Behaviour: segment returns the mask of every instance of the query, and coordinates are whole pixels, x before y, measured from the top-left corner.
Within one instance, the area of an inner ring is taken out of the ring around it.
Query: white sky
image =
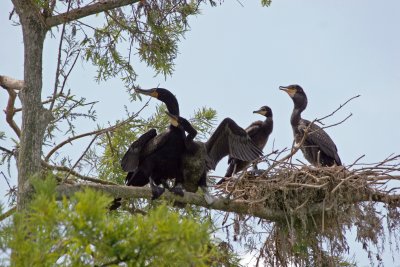
[[[343,163],[349,164],[365,153],[364,163],[379,161],[392,153],[400,153],[399,99],[400,95],[400,1],[394,0],[375,1],[369,0],[345,0],[329,1],[307,0],[303,1],[275,0],[269,8],[262,8],[259,1],[242,1],[243,7],[236,1],[227,1],[217,8],[205,7],[202,14],[190,20],[191,30],[179,45],[180,53],[177,58],[174,75],[166,80],[161,76],[154,77],[154,73],[140,66],[137,71],[139,75],[138,83],[144,88],[159,86],[170,89],[179,99],[182,117],[190,117],[196,109],[206,106],[214,108],[218,111],[218,122],[229,116],[244,128],[252,122],[263,118],[251,113],[263,105],[270,105],[274,114],[274,130],[264,151],[270,152],[273,139],[277,148],[291,146],[292,134],[289,120],[293,105],[289,97],[278,89],[279,85],[300,84],[308,95],[309,103],[303,117],[311,120],[328,114],[349,98],[358,94],[362,95],[329,119],[327,123],[338,122],[353,112],[352,117],[343,124],[327,130],[337,146]],[[98,110],[100,125],[124,116],[123,105],[128,105],[131,112],[139,109],[143,103],[129,103],[122,81],[115,79],[97,85],[93,80],[94,72],[91,66],[79,64],[80,70],[74,72],[68,84],[76,94],[85,96],[92,101],[99,101]],[[0,1],[0,14],[0,74],[23,79],[23,61],[22,36],[19,28],[11,26],[8,16],[12,8],[11,1]],[[49,91],[54,83],[56,54],[56,43],[48,38],[45,46],[44,65],[44,88]],[[355,247],[356,259],[364,266],[369,265],[365,253],[357,251],[361,247]],[[5,109],[7,99],[6,90],[0,90],[0,108]],[[5,114],[0,113],[0,130],[10,133],[5,123]],[[215,174],[222,175],[226,168],[225,159],[220,164]],[[90,130],[93,125],[82,124],[82,132]],[[6,188],[4,181],[0,178],[1,196]],[[153,101],[145,114],[150,114],[157,101]],[[388,254],[384,257],[388,265],[393,264]],[[12,177],[12,183],[16,184],[16,177]],[[300,153],[297,158],[304,160]],[[15,138],[12,132],[9,136]]]

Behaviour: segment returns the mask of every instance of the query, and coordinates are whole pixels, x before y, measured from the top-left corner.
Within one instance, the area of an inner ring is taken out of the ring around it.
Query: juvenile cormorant
[[[271,108],[267,106],[263,106],[258,110],[252,113],[257,113],[262,115],[267,118],[263,121],[256,121],[252,123],[245,130],[250,137],[254,144],[261,150],[264,148],[273,129],[273,116]],[[229,157],[228,161],[229,165],[225,175],[225,177],[230,177],[234,174],[241,171],[247,167],[251,163],[248,161],[243,161],[237,158]],[[223,178],[216,184],[218,185],[223,183],[227,179]]]
[[[288,86],[280,86],[279,89],[285,91],[293,99],[294,107],[290,121],[292,126],[295,143],[298,146],[302,141],[306,128],[309,127],[307,135],[303,143],[300,148],[305,158],[314,166],[331,166],[335,165],[340,166],[342,165],[340,158],[338,154],[336,145],[325,131],[314,123],[310,126],[311,122],[301,118],[301,113],[307,108],[307,97],[302,88],[298,85],[290,85]]]

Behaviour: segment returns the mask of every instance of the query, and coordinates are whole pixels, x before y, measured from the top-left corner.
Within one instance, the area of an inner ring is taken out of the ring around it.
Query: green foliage
[[[216,110],[212,109],[213,108],[202,107],[202,108],[196,111],[193,117],[190,121],[193,126],[198,132],[196,139],[205,140],[210,133],[213,129],[214,127],[217,114]]]
[[[47,7],[49,3],[49,1],[47,0],[35,0],[34,3],[37,4],[38,7],[43,8]]]
[[[56,182],[52,176],[44,180],[39,179],[33,182],[36,194],[26,211],[15,213],[13,223],[3,224],[0,233],[0,248],[4,257],[11,262],[11,266],[122,266],[165,266],[232,266],[229,262],[223,263],[219,262],[226,257],[210,239],[210,224],[206,222],[198,223],[199,218],[194,215],[177,213],[172,211],[165,205],[161,205],[150,211],[146,216],[123,213],[117,214],[109,213],[107,207],[111,203],[111,198],[103,194],[90,190],[77,193],[68,200],[56,201],[55,190]]]
[[[262,7],[263,6],[267,6],[267,7],[271,5],[272,1],[273,0],[261,0]]]
[[[178,52],[178,43],[180,39],[188,29],[188,17],[192,15],[198,14],[199,1],[183,1],[179,2],[168,0],[166,1],[150,1],[140,2],[129,7],[114,9],[105,12],[105,22],[103,26],[92,28],[93,34],[88,34],[87,28],[78,23],[73,24],[75,34],[82,37],[81,45],[84,52],[84,57],[87,61],[91,61],[97,68],[97,75],[96,79],[99,81],[118,76],[124,80],[128,87],[132,87],[137,75],[132,65],[132,55],[137,54],[140,60],[155,70],[156,74],[170,75],[173,70],[174,61]],[[120,51],[128,51],[126,54]]]

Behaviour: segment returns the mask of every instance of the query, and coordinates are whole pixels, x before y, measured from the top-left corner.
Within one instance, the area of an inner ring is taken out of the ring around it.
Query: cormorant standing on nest
[[[291,85],[287,86],[280,86],[279,89],[285,91],[293,99],[294,107],[290,120],[292,127],[296,146],[300,145],[304,135],[305,130],[308,128],[307,136],[306,137],[300,148],[305,158],[314,166],[332,166],[334,165],[341,166],[342,164],[338,154],[336,145],[325,131],[317,125],[313,124],[310,126],[311,122],[301,118],[301,113],[307,108],[307,98],[305,93],[299,85]]]
[[[199,186],[204,192],[207,203],[211,204],[213,200],[208,191],[207,186],[207,174],[209,170],[214,170],[219,161],[225,156],[229,156],[249,162],[254,160],[262,155],[262,151],[255,145],[247,133],[230,118],[225,118],[219,125],[210,137],[207,142],[193,141],[193,138],[186,138],[186,150],[184,153],[182,166],[184,175],[184,181],[183,186],[186,191],[193,192],[197,192]],[[170,117],[180,122],[179,124],[184,125],[191,124],[185,119],[167,112]],[[187,136],[193,136],[194,128],[190,126],[192,130],[185,126],[183,127],[188,133],[193,132]]]
[[[273,114],[271,108],[267,106],[263,106],[258,110],[252,113],[257,113],[262,115],[267,118],[263,121],[256,121],[252,123],[245,130],[250,137],[254,144],[261,150],[264,148],[273,129]],[[248,161],[243,161],[237,158],[229,157],[228,161],[229,165],[225,175],[225,177],[230,177],[234,174],[241,171],[247,167],[251,163]],[[216,184],[218,185],[223,183],[227,179],[223,178]]]
[[[251,161],[262,155],[262,151],[253,143],[247,133],[231,119],[227,118],[223,120],[206,143],[192,140],[197,132],[186,119],[179,117],[179,105],[174,95],[169,90],[158,88],[147,90],[135,89],[136,92],[154,97],[160,100],[166,104],[169,113],[166,113],[170,116],[176,116],[180,126],[189,134],[186,139],[186,149],[183,154],[182,160],[183,180],[183,187],[186,191],[193,192],[197,192],[199,185],[206,194],[205,198],[208,203],[212,203],[212,199],[208,192],[206,179],[208,171],[215,168],[217,164],[223,157],[229,155],[247,161]],[[174,97],[174,101],[170,100]]]

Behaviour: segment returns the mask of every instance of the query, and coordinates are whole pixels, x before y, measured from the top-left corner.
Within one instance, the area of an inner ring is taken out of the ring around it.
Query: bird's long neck
[[[168,111],[172,114],[176,116],[179,116],[180,114],[179,109],[179,105],[177,100],[175,96],[171,93],[172,94],[168,94],[168,95],[161,98],[160,96],[159,100],[166,104],[166,106]]]
[[[299,108],[297,108],[295,107],[292,112],[291,118],[290,120],[292,127],[297,127],[299,125],[301,118],[301,114],[303,110]]]
[[[301,118],[301,113],[306,109],[307,105],[307,98],[295,98],[294,101],[294,108],[292,112],[291,119],[291,124],[294,130],[299,125]]]
[[[269,134],[272,132],[273,126],[273,117],[269,116],[271,117],[267,117],[264,122],[265,128],[264,126],[265,131]]]

